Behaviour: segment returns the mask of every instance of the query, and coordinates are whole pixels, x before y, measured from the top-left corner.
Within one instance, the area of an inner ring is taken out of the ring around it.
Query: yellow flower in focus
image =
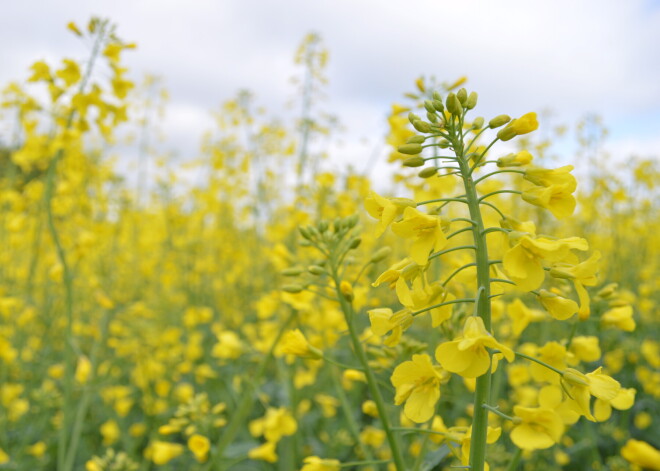
[[[403,220],[392,225],[392,229],[395,234],[404,238],[412,238],[413,242],[411,250],[411,257],[415,263],[422,266],[427,264],[430,251],[443,248],[446,244],[447,240],[443,232],[440,218],[436,216],[427,215],[412,207],[406,207],[403,214]]]
[[[647,469],[655,471],[660,470],[660,451],[656,449],[646,442],[633,439],[629,439],[621,450],[621,456],[629,462]]]
[[[376,308],[378,309],[369,310],[368,313],[371,325],[371,330],[375,336],[383,336],[391,331],[391,334],[384,340],[384,344],[391,347],[396,346],[399,342],[404,331],[412,325],[413,319],[410,310],[406,309],[393,313],[390,308]]]
[[[395,404],[399,405],[405,402],[404,413],[409,419],[417,423],[427,422],[435,413],[435,405],[440,397],[440,383],[442,378],[440,369],[432,365],[430,356],[425,354],[412,356],[412,361],[405,361],[395,368],[391,377],[392,384],[396,389]]]
[[[498,342],[486,329],[483,321],[480,317],[470,316],[466,320],[463,332],[463,336],[456,339],[439,345],[436,350],[435,355],[436,359],[446,370],[460,375],[466,378],[473,378],[483,375],[491,365],[490,356],[486,348],[499,349],[509,362],[514,361],[515,355],[510,348]]]
[[[341,468],[341,461],[334,459],[323,459],[316,456],[309,456],[311,457],[306,457],[303,461],[304,464],[300,471],[339,471]]]
[[[599,367],[591,373],[583,374],[575,369],[569,368],[564,372],[563,377],[564,385],[570,398],[570,402],[574,411],[592,421],[597,419],[592,415],[590,407],[590,395],[605,401],[611,401],[617,397],[621,388],[620,383],[607,375],[601,373],[603,367]]]
[[[521,196],[523,200],[531,204],[548,210],[558,219],[564,219],[572,215],[576,206],[576,200],[572,193],[573,192],[568,185],[551,185],[547,187],[534,187],[524,190]]]
[[[568,165],[555,169],[547,169],[539,167],[529,167],[525,169],[524,179],[538,186],[545,187],[549,187],[553,185],[564,185],[566,190],[571,193],[575,191],[577,187],[577,181],[574,176],[570,173],[575,167]]]
[[[372,217],[379,220],[375,233],[376,237],[382,235],[390,224],[399,216],[403,213],[406,208],[410,207],[414,208],[416,204],[413,200],[402,198],[386,198],[379,195],[372,191],[365,200],[365,208]]]
[[[531,112],[509,122],[507,126],[498,131],[497,136],[501,141],[507,141],[519,135],[523,135],[535,131],[538,127],[537,116],[535,112]]]
[[[189,438],[187,443],[188,447],[192,452],[198,462],[205,462],[208,457],[208,453],[210,449],[210,442],[208,438],[202,435],[194,434]]]
[[[510,437],[515,445],[524,450],[530,450],[545,449],[551,447],[559,441],[564,432],[564,424],[560,416],[553,410],[549,408],[530,408],[519,406],[514,406],[514,412],[515,416],[521,419],[521,423],[515,425],[511,433]]]
[[[586,320],[590,314],[590,297],[585,286],[594,286],[598,283],[597,275],[599,268],[599,262],[601,255],[599,251],[596,251],[586,260],[575,265],[571,265],[563,263],[554,264],[549,271],[550,275],[557,278],[570,279],[574,284],[579,300],[580,306],[578,313],[580,320]]]
[[[539,291],[538,298],[541,304],[551,316],[558,320],[564,320],[568,319],[578,312],[579,308],[578,304],[573,300],[558,295],[552,292],[543,289]]]
[[[276,453],[276,443],[268,441],[248,451],[248,458],[255,460],[260,460],[265,461],[270,463],[274,463],[278,461],[278,456]]]
[[[529,234],[509,233],[509,239],[516,244],[504,253],[503,260],[503,267],[509,277],[522,291],[532,291],[540,287],[545,278],[545,273],[543,262],[559,262],[571,254],[571,250],[579,250],[583,251],[588,249],[588,244],[585,239],[574,237],[563,239],[554,239],[542,236],[533,238]]]

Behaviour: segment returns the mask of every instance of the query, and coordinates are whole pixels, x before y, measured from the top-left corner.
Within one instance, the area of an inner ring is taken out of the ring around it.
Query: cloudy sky
[[[170,146],[182,156],[196,153],[201,132],[211,125],[208,113],[241,89],[252,89],[260,103],[277,113],[294,94],[289,79],[298,72],[292,61],[295,49],[306,32],[319,32],[331,54],[327,74],[330,82],[323,108],[339,117],[347,130],[343,135],[344,147],[339,158],[360,162],[377,150],[386,128],[385,117],[391,104],[412,88],[413,80],[422,74],[449,81],[466,74],[469,78],[468,87],[480,93],[479,111],[487,118],[503,112],[515,116],[533,110],[552,109],[552,124],[573,124],[588,113],[600,114],[611,133],[607,149],[618,155],[660,156],[660,0],[557,0],[549,1],[511,0],[451,1],[437,0],[187,0],[26,0],[3,2],[0,23],[0,83],[26,78],[29,65],[38,58],[56,62],[62,57],[85,58],[85,52],[78,39],[64,29],[71,19],[83,26],[91,15],[107,16],[117,23],[120,37],[138,43],[137,51],[124,54],[135,78],[150,73],[162,76],[172,96],[165,128]]]

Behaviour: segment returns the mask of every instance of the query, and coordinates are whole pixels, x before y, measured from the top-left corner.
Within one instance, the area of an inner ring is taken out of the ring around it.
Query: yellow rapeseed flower
[[[510,363],[516,356],[510,348],[498,342],[486,329],[483,321],[480,317],[470,316],[466,320],[463,332],[463,336],[451,341],[440,344],[437,348],[435,354],[436,359],[446,370],[460,375],[466,378],[474,378],[480,376],[486,372],[491,364],[490,356],[486,348],[499,349]]]
[[[558,442],[563,434],[564,430],[564,424],[560,416],[553,410],[549,408],[530,408],[519,406],[514,406],[514,415],[522,421],[516,425],[511,432],[510,437],[515,445],[524,450],[532,450],[549,448]]]
[[[435,413],[435,405],[440,397],[440,384],[442,377],[441,370],[432,364],[430,356],[426,354],[413,355],[412,361],[405,361],[395,368],[391,377],[392,384],[396,389],[395,404],[399,405],[405,402],[404,413],[409,419],[417,423],[427,422]]]

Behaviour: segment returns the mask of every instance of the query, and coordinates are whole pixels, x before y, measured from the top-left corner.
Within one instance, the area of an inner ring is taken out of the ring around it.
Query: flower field
[[[387,137],[393,178],[385,183],[351,169],[324,171],[333,124],[308,104],[324,80],[327,53],[314,35],[306,38],[295,55],[308,80],[300,80],[302,113],[296,120],[270,118],[246,92],[227,102],[212,117],[197,156],[169,162],[149,146],[167,97],[156,79],[134,84],[123,60],[136,46],[121,39],[109,21],[94,19],[85,25],[68,24],[68,30],[90,48],[86,61],[36,62],[21,80],[2,85],[1,112],[14,131],[0,140],[0,470],[115,471],[160,470],[473,470],[660,470],[660,315],[660,161],[609,157],[600,149],[598,122],[584,122],[579,156],[555,158],[553,130],[544,130],[543,114],[481,116],[477,96],[463,77],[451,83],[419,79],[405,98],[393,97]],[[130,174],[120,169],[122,151],[136,157]]]

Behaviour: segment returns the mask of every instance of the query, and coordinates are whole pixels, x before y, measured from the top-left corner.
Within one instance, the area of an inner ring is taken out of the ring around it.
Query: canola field
[[[0,146],[0,470],[114,471],[167,470],[437,471],[442,470],[660,470],[660,340],[658,333],[660,290],[660,162],[629,157],[624,166],[598,151],[598,122],[586,122],[579,160],[558,166],[553,156],[553,132],[543,132],[542,114],[480,116],[478,97],[464,77],[450,83],[419,79],[403,98],[393,97],[387,137],[393,176],[387,188],[352,170],[323,172],[325,138],[333,132],[331,124],[310,112],[293,121],[273,120],[254,106],[250,95],[242,93],[217,112],[197,158],[170,164],[144,144],[166,99],[157,81],[134,84],[121,60],[136,46],[119,38],[109,21],[94,19],[85,25],[68,24],[69,31],[90,47],[86,61],[35,62],[23,78],[2,87],[2,118],[12,119],[15,133]],[[295,56],[308,75],[301,94],[323,84],[327,54],[315,36],[308,36]],[[112,149],[130,124],[139,131],[131,145],[139,153],[135,178],[126,178]]]

